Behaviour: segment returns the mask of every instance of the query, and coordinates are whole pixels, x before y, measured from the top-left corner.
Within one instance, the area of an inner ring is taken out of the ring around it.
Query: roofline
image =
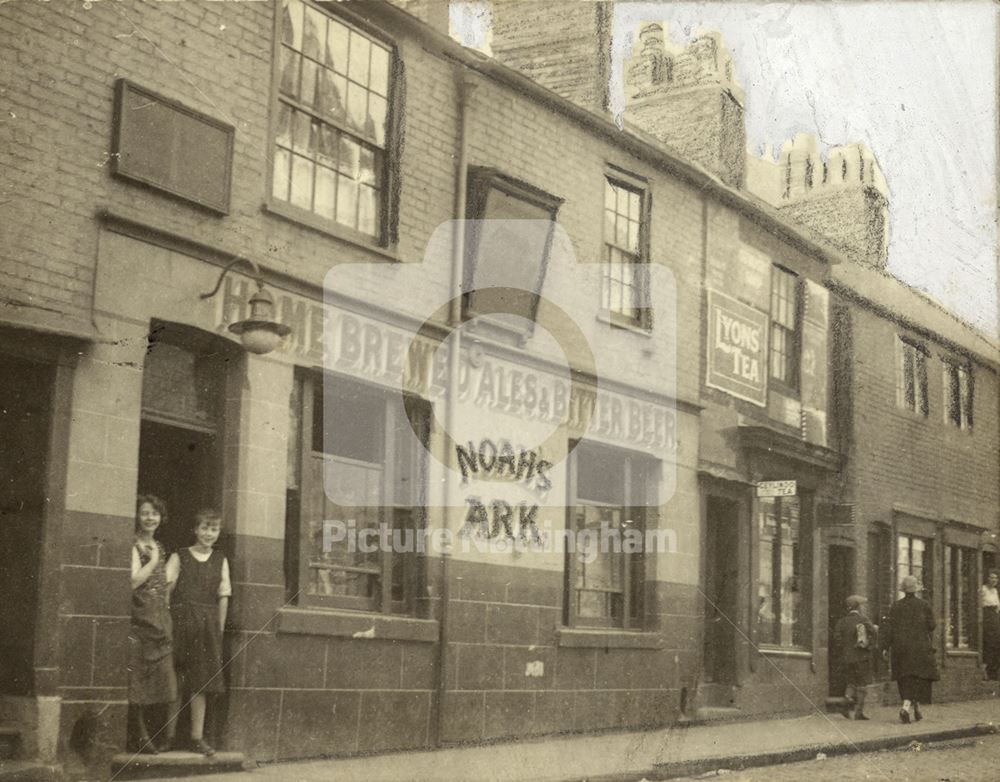
[[[870,297],[844,281],[829,277],[825,282],[826,287],[835,293],[881,316],[955,351],[963,354],[996,371],[1000,371],[1000,346],[987,335],[963,321],[933,300],[925,297],[903,282],[894,277],[899,283],[908,289],[911,295],[919,296],[923,305],[931,307],[952,318],[956,321],[955,325],[983,343],[992,350],[992,355],[987,355],[982,348],[973,348],[935,330],[905,313],[899,311]]]
[[[731,187],[700,166],[683,159],[678,153],[660,141],[630,125],[621,128],[610,119],[565,98],[519,72],[491,58],[464,47],[407,11],[387,1],[364,8],[381,19],[403,25],[426,44],[439,50],[446,57],[480,74],[505,85],[609,139],[645,161],[662,168],[715,197],[722,203],[735,209],[764,229],[778,233],[798,249],[829,264],[848,263],[849,259],[814,231],[785,219],[775,208],[748,192]],[[357,14],[357,6],[338,4],[338,8]]]

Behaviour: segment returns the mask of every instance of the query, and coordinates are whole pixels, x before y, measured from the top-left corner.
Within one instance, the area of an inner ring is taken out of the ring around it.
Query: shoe
[[[165,753],[173,750],[174,746],[174,741],[172,738],[168,738],[161,741],[156,745],[160,753]]]
[[[899,716],[901,723],[906,724],[910,724],[910,717],[909,712],[905,709],[901,708],[899,712]]]
[[[863,713],[861,712],[857,712],[854,717],[855,720],[868,721],[870,718]]]
[[[209,757],[213,756],[215,753],[215,749],[205,742],[204,739],[192,739],[190,745],[191,751]]]
[[[149,736],[143,736],[138,739],[138,753],[141,754],[158,755],[159,751],[158,747],[152,741]]]

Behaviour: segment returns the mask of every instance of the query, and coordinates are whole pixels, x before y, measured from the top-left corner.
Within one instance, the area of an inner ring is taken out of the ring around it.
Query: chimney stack
[[[885,268],[888,245],[888,206],[886,181],[871,150],[861,143],[828,148],[825,161],[819,153],[817,137],[809,134],[799,134],[783,144],[777,160],[773,159],[770,149],[765,149],[763,158],[748,156],[747,189],[775,207],[790,218],[814,230],[855,262],[880,270]]]
[[[703,33],[689,44],[680,46],[670,43],[663,24],[652,22],[641,25],[632,57],[625,61],[625,118],[628,123],[660,140],[684,156],[714,173],[732,187],[743,187],[745,174],[745,150],[744,93],[735,80],[731,57],[717,32]]]

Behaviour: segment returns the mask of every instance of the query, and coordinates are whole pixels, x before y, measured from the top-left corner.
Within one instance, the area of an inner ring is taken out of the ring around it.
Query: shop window
[[[469,172],[468,182],[466,250],[463,305],[465,318],[483,316],[493,324],[522,337],[532,333],[547,264],[557,211],[563,201],[524,182],[505,176],[494,169],[473,167]]]
[[[624,324],[649,329],[651,324],[648,265],[649,193],[640,185],[609,175],[605,179],[604,216],[604,259],[602,281],[603,308],[613,324]]]
[[[277,100],[274,124],[271,204],[280,211],[320,227],[340,227],[381,244],[391,243],[389,213],[395,209],[390,197],[395,104],[399,101],[398,69],[393,46],[329,12],[302,0],[281,0],[277,62]]]
[[[922,587],[922,593],[924,598],[930,601],[932,593],[932,576],[933,572],[932,541],[920,537],[908,535],[899,535],[897,539],[897,589],[899,583],[905,576],[910,575],[914,576]],[[905,595],[897,590],[897,599],[901,599]]]
[[[799,356],[801,348],[801,281],[797,275],[779,266],[773,266],[771,280],[770,376],[779,386],[792,391],[797,391],[799,383]]]
[[[633,545],[636,540],[644,539],[647,521],[646,508],[654,461],[620,450],[582,442],[572,453],[569,514],[569,527],[574,536],[575,546],[567,546],[567,615],[570,626],[597,626],[642,629],[645,564],[642,544]]]
[[[430,409],[418,399],[405,400],[421,438],[415,438],[400,396],[332,375],[307,374],[297,378],[292,411],[292,440],[289,451],[289,534],[299,541],[296,549],[285,554],[295,558],[295,566],[286,568],[295,585],[299,603],[389,613],[414,613],[422,569],[417,541],[424,528],[424,458]]]
[[[945,609],[947,621],[946,646],[956,649],[976,649],[978,642],[978,633],[977,622],[978,606],[977,602],[979,585],[977,566],[978,553],[976,549],[951,545],[946,545],[945,550],[944,575],[945,587]]]
[[[921,345],[897,336],[897,405],[926,417],[928,413],[927,378],[927,357],[925,348]]]
[[[787,647],[808,647],[810,643],[810,627],[809,588],[812,564],[811,549],[811,531],[802,518],[800,497],[796,497],[758,498],[758,529],[759,575],[757,618],[759,643]]]
[[[965,365],[945,360],[943,366],[944,410],[945,421],[961,429],[971,429],[972,425],[973,395],[973,389],[971,368]]]

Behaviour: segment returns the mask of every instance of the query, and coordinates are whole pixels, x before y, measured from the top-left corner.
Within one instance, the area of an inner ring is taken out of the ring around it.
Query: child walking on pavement
[[[868,600],[860,595],[852,595],[845,599],[849,613],[839,620],[835,628],[834,635],[846,679],[845,706],[842,714],[849,719],[854,706],[854,720],[869,720],[863,710],[866,697],[866,688],[872,681],[872,656],[875,645],[875,626],[864,616],[863,607]]]
[[[223,692],[224,687],[222,673],[222,640],[231,589],[228,561],[224,555],[212,548],[220,535],[221,517],[215,510],[203,510],[196,513],[194,530],[197,544],[172,554],[168,566],[168,573],[176,573],[176,580],[171,599],[171,608],[174,630],[174,659],[182,698],[191,702],[191,731],[190,750],[210,757],[216,752],[204,739],[204,726],[207,707],[207,694]]]

